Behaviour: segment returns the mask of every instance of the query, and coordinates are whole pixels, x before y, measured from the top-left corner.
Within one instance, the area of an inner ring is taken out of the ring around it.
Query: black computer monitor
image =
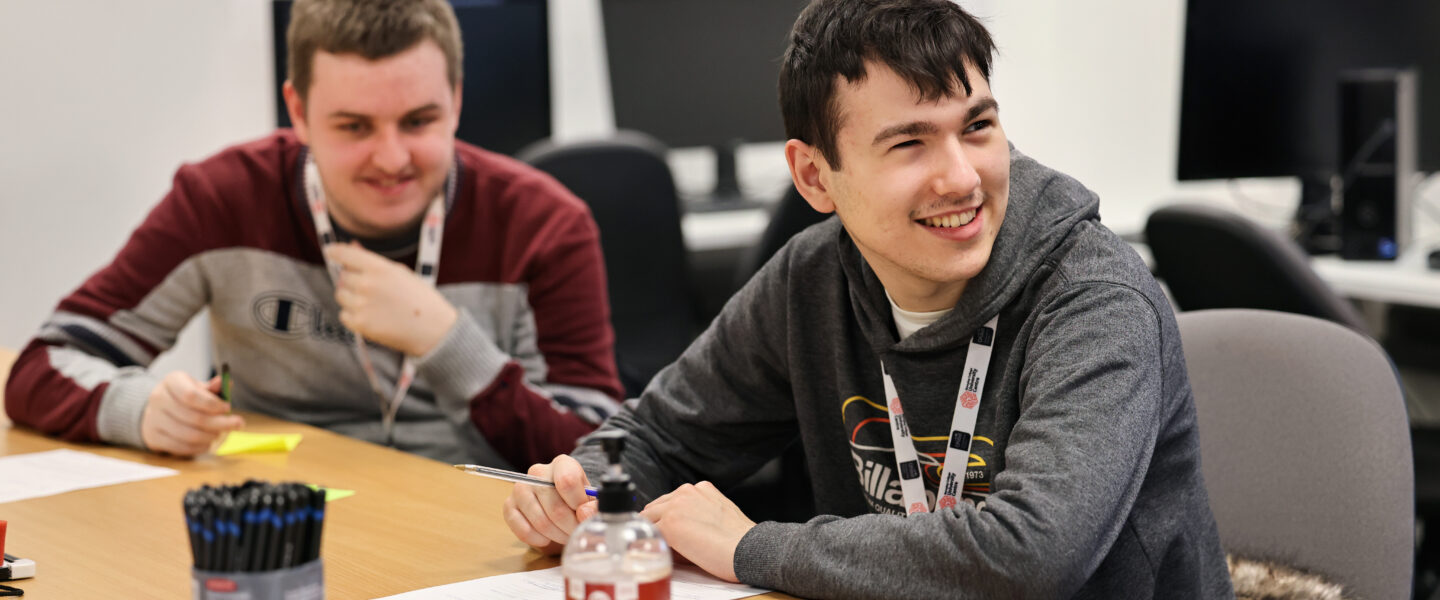
[[[1179,143],[1178,178],[1182,180],[1222,179],[1245,177],[1298,176],[1324,195],[1328,178],[1339,171],[1340,83],[1343,72],[1372,68],[1419,68],[1420,170],[1440,170],[1440,0],[1189,0],[1187,4]]]
[[[806,2],[802,0],[602,0],[602,11],[616,126],[648,133],[672,147],[708,146],[717,149],[717,198],[739,197],[734,172],[734,151],[740,143],[785,140],[777,93],[780,63],[792,25]]]
[[[530,143],[550,136],[552,123],[547,9],[546,0],[451,0],[462,34],[464,53],[463,103],[457,138],[496,152],[513,154]],[[273,0],[274,36],[276,75],[276,102],[279,127],[291,126],[280,88],[286,78],[287,60],[285,33],[289,25],[291,0]]]

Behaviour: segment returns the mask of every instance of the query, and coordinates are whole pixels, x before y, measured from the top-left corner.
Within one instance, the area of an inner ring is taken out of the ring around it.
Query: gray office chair
[[[1385,354],[1373,340],[1354,331],[1317,318],[1261,310],[1205,310],[1177,315],[1198,417],[1203,473],[1224,548],[1240,556],[1268,559],[1318,573],[1346,586],[1352,594],[1373,600],[1410,598],[1415,532],[1412,458],[1408,423],[1397,377]]]
[[[1357,310],[1329,287],[1313,270],[1307,257],[1297,244],[1233,212],[1204,205],[1178,204],[1158,209],[1149,216],[1145,229],[1146,241],[1152,253],[1157,276],[1164,281],[1177,305],[1183,310],[1226,308],[1254,308],[1303,314],[1330,320],[1369,334],[1369,328]]]
[[[608,138],[567,143],[543,140],[520,151],[518,157],[557,179],[590,206],[600,232],[607,277],[617,365],[628,397],[637,397],[657,371],[674,361],[699,333],[700,324],[681,227],[678,197],[662,144],[639,132],[620,132]]]

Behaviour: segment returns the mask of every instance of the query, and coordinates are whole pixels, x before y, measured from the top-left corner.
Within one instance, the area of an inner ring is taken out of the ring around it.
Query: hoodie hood
[[[1099,219],[1097,196],[1074,179],[1044,166],[1015,149],[1010,145],[1010,180],[1008,206],[986,266],[968,283],[954,310],[939,321],[898,342],[890,306],[882,284],[843,227],[837,227],[839,260],[849,284],[850,300],[871,345],[881,352],[927,352],[949,349],[968,342],[974,330],[1015,300],[1029,283],[1033,274],[1080,223]]]

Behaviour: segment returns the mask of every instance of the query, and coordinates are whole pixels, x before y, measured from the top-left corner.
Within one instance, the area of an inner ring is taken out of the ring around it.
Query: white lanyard
[[[381,402],[382,430],[385,440],[391,441],[396,415],[413,381],[416,369],[412,357],[405,356],[402,361],[399,375],[392,398],[388,400],[369,355],[365,340],[358,332],[352,332],[355,352],[373,390]],[[454,189],[454,171],[453,166],[444,188],[431,201],[421,227],[416,271],[425,282],[433,287],[436,282],[445,215],[446,194]],[[337,241],[328,212],[326,195],[313,156],[307,154],[304,169],[304,184],[309,207],[322,250]],[[326,266],[333,283],[338,287],[341,274],[340,266],[325,256]]]
[[[937,496],[936,509],[953,508],[957,503],[961,494],[972,440],[998,322],[998,314],[976,331],[970,343],[961,384],[959,388]],[[891,432],[907,515],[929,512],[920,464],[893,380],[882,360],[881,367],[885,394],[889,401]]]

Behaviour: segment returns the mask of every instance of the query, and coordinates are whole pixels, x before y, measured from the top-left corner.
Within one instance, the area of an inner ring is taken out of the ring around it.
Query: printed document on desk
[[[560,568],[554,568],[495,576],[418,590],[388,597],[380,600],[467,600],[473,598],[482,598],[498,600],[527,600],[535,598],[564,598],[564,584]],[[691,565],[677,566],[673,570],[670,596],[671,600],[735,600],[766,593],[768,590],[724,582]]]
[[[47,451],[0,457],[0,503],[10,502],[58,494],[65,492],[175,475],[179,472],[172,469],[142,464],[69,449]]]

